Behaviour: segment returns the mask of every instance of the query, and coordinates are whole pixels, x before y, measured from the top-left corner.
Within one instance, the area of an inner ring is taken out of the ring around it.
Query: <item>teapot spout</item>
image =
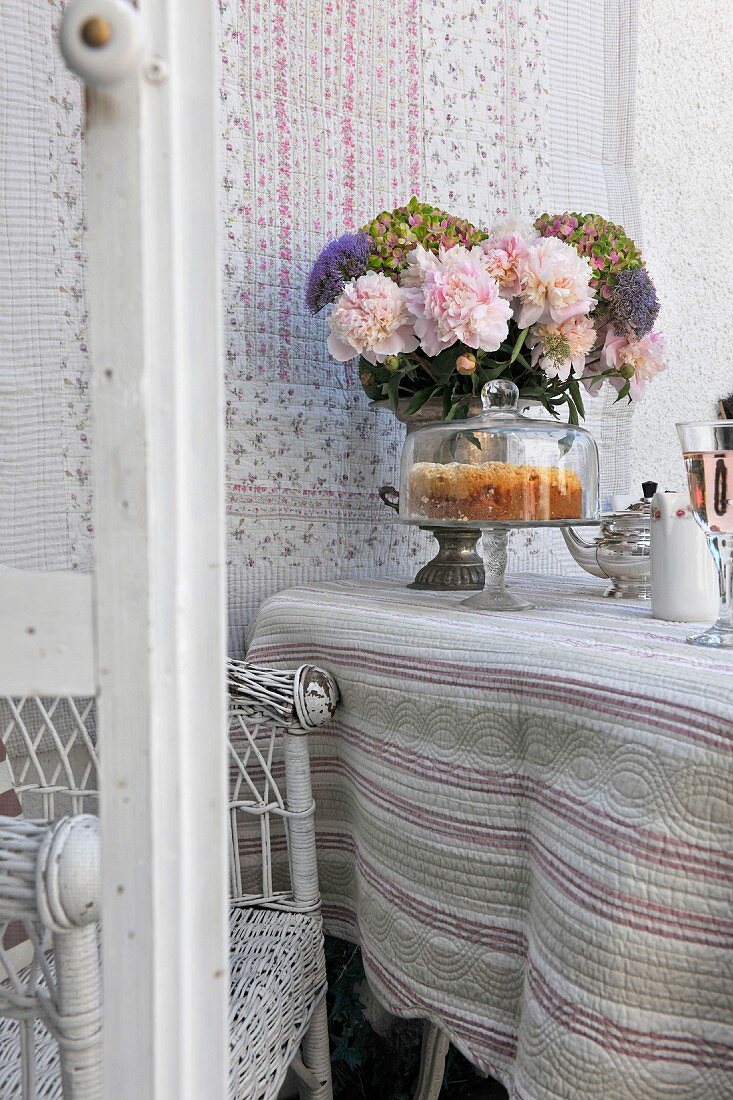
[[[569,551],[576,562],[591,575],[604,578],[608,575],[598,564],[595,541],[588,542],[577,534],[573,527],[562,527],[561,532]]]

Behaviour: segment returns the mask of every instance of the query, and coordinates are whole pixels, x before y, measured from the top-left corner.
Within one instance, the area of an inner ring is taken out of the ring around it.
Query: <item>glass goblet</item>
[[[696,520],[703,530],[718,571],[720,591],[720,608],[718,620],[707,630],[686,640],[693,644],[714,647],[733,647],[733,420],[719,420],[710,422],[677,424],[677,428],[686,464],[692,509]]]

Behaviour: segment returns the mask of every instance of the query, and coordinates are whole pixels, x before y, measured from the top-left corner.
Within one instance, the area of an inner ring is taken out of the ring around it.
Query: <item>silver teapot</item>
[[[574,560],[590,574],[608,579],[612,582],[603,594],[608,598],[651,599],[650,545],[651,537],[651,499],[658,488],[654,482],[644,482],[642,486],[643,497],[628,508],[604,514],[601,520],[600,533],[591,543],[580,537],[572,527],[561,529],[566,544]]]

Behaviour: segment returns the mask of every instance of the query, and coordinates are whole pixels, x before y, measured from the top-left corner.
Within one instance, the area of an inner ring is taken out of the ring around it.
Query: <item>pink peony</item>
[[[456,369],[459,374],[468,375],[475,373],[477,365],[476,357],[469,353],[469,354],[460,355],[456,361]]]
[[[663,359],[666,353],[666,341],[661,333],[653,332],[638,340],[619,335],[613,327],[609,327],[601,354],[600,369],[618,371],[619,375],[607,379],[617,391],[621,390],[628,379],[630,386],[630,397],[638,401],[643,395],[645,384],[653,379],[655,375],[667,368]]]
[[[460,340],[470,348],[496,351],[508,334],[508,322],[512,314],[510,304],[500,296],[498,284],[488,273],[481,251],[457,245],[446,251],[441,249],[437,263],[427,263],[419,254],[416,259],[423,269],[422,286],[405,288],[408,308],[415,318],[415,331],[426,354],[433,357]],[[423,251],[419,245],[414,252]]]
[[[520,288],[520,308],[516,323],[522,328],[538,323],[545,324],[551,321],[561,323],[571,318],[589,313],[596,305],[590,285],[592,270],[587,260],[579,256],[575,249],[554,237],[548,237],[531,243],[519,266]]]
[[[489,239],[501,239],[513,236],[520,240],[527,246],[541,236],[531,220],[520,216],[509,215],[502,218],[493,224],[489,232]]]
[[[530,331],[527,338],[527,344],[532,350],[532,366],[538,364],[548,378],[558,378],[565,382],[573,372],[577,378],[582,375],[585,365],[585,360],[593,348],[596,338],[596,331],[591,318],[586,315],[571,318],[559,324],[555,322],[535,325]]]
[[[480,248],[486,258],[486,265],[489,269],[489,274],[498,282],[502,298],[514,298],[523,287],[519,278],[519,268],[531,243],[539,238],[539,234],[531,222],[521,218],[504,218],[500,221],[494,223],[487,239],[481,243]]]
[[[328,319],[329,333],[327,344],[331,354],[337,361],[344,362],[359,354],[371,363],[382,362],[388,357],[415,350],[419,344],[414,333],[412,319],[407,309],[406,292],[385,275],[371,271],[346,284]]]
[[[409,254],[410,262],[400,275],[400,286],[407,288],[422,288],[428,272],[434,272],[440,269],[440,262],[439,257],[418,244]]]
[[[529,221],[514,217],[507,217],[492,227],[488,239],[483,242],[480,247],[485,256],[488,270],[499,286],[501,295],[506,298],[512,298],[519,294],[521,287],[519,273],[520,263],[527,254],[529,244],[540,236]]]
[[[517,237],[511,236],[496,242],[483,242],[481,247],[489,273],[496,281],[500,289],[501,296],[510,299],[518,295],[521,289],[519,273],[521,262],[527,254],[527,246]]]

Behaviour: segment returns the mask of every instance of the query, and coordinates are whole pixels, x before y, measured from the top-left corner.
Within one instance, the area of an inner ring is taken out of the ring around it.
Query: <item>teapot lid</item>
[[[657,490],[657,484],[647,480],[642,485],[642,497],[627,508],[604,514],[602,522],[602,534],[613,534],[622,531],[627,532],[636,528],[643,529],[649,527],[651,514],[651,500]]]

